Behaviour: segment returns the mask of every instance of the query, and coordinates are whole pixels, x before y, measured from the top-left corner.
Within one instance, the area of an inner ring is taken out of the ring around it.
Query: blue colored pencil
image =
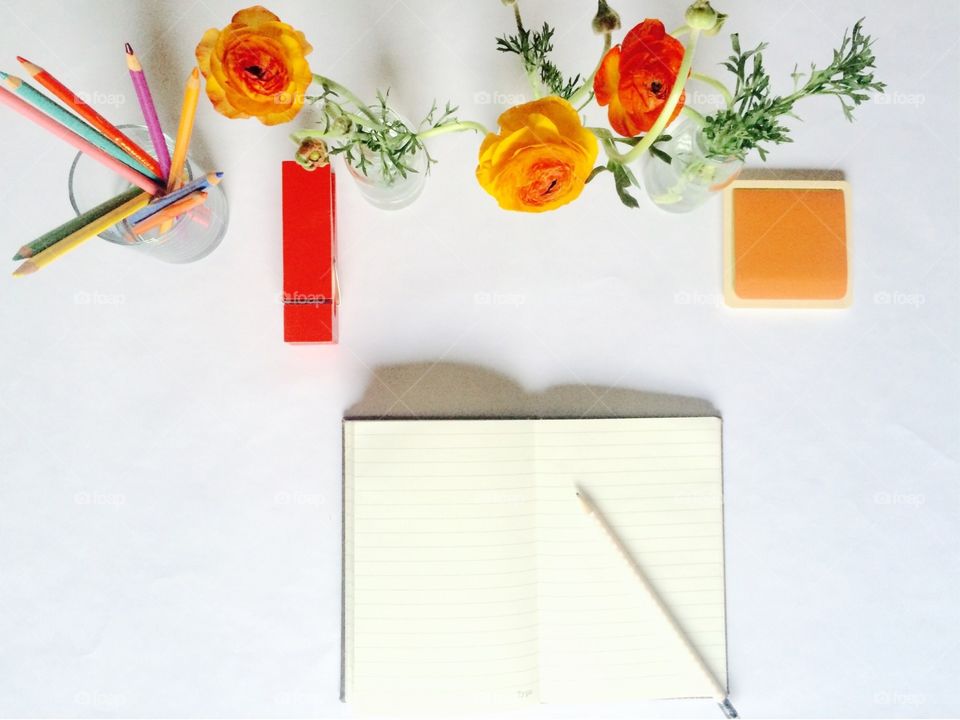
[[[153,202],[130,217],[127,222],[131,225],[135,225],[194,192],[207,189],[208,187],[218,185],[224,172],[215,172],[197,178],[168,194],[158,198]]]

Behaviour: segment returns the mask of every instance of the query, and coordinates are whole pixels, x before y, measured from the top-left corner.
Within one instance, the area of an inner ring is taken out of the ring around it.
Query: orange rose
[[[674,85],[685,51],[681,43],[665,32],[664,25],[658,20],[647,19],[632,29],[624,39],[622,45],[614,46],[604,58],[594,80],[594,92],[600,106],[609,106],[608,117],[611,127],[623,136],[632,137],[649,130],[657,119]],[[669,122],[673,121],[679,114],[686,96],[682,94]]]
[[[570,202],[579,196],[592,169],[598,153],[597,141],[593,134],[584,128],[577,112],[568,101],[555,96],[551,96],[511,108],[499,117],[500,134],[489,133],[481,145],[476,173],[479,183],[504,209],[531,212],[540,212],[554,209]]]
[[[256,117],[267,126],[287,122],[298,114],[304,103],[304,94],[314,78],[305,57],[313,50],[304,35],[260,5],[237,12],[223,30],[209,29],[196,48],[196,56],[206,81],[207,94],[217,111],[230,118]]]

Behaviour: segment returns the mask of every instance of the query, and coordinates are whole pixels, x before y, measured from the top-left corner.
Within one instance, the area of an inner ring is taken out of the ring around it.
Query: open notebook
[[[344,633],[343,700],[392,708],[469,703],[470,707],[528,702],[583,702],[648,698],[709,697],[709,688],[669,629],[660,621],[634,579],[578,504],[573,484],[583,487],[626,545],[718,679],[726,686],[721,450],[721,421],[716,418],[657,419],[344,421]]]

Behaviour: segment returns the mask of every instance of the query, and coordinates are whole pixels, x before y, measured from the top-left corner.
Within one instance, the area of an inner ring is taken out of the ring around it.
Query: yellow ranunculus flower
[[[305,93],[313,79],[306,57],[312,50],[303,33],[284,23],[273,13],[260,6],[255,6],[237,12],[229,25],[221,30],[208,29],[195,50],[200,68],[206,80],[206,92],[217,111],[230,118],[256,117],[266,125],[285,123],[293,119],[303,106]]]
[[[489,133],[481,145],[476,173],[479,183],[504,209],[531,212],[540,212],[555,209],[579,197],[599,152],[595,136],[583,127],[577,112],[569,102],[555,95],[512,107],[499,117],[500,134]]]

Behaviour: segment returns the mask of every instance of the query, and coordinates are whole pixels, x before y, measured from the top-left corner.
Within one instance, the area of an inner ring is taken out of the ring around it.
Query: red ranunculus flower
[[[604,58],[594,80],[594,89],[597,101],[602,106],[609,106],[608,117],[611,126],[621,135],[631,137],[649,130],[656,120],[673,87],[685,52],[682,43],[665,32],[664,26],[659,20],[647,19],[632,29],[626,36],[622,44],[612,48]],[[686,98],[682,95],[670,119],[670,123],[677,117]]]

